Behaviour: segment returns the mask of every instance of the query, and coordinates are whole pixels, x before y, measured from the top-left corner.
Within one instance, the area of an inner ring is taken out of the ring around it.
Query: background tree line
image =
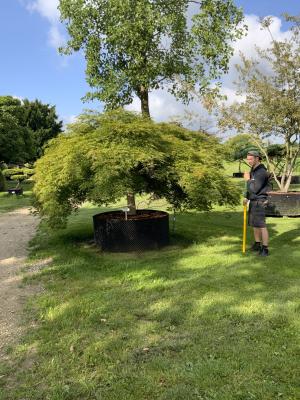
[[[44,104],[38,100],[31,101],[27,99],[20,100],[11,96],[0,96],[0,161],[7,163],[14,163],[19,164],[27,162],[33,162],[43,154],[43,147],[48,140],[57,136],[62,130],[63,121],[59,121],[56,112],[55,107],[48,104]]]

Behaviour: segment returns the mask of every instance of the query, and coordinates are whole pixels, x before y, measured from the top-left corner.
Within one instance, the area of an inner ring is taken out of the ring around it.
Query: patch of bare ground
[[[29,208],[23,208],[0,215],[0,358],[5,361],[6,355],[6,348],[19,341],[23,333],[22,320],[24,306],[29,297],[37,293],[41,288],[37,285],[22,285],[23,272],[27,255],[27,249],[29,241],[34,235],[39,221],[37,217],[31,214]],[[35,273],[43,266],[43,262],[38,264],[31,266],[26,274],[31,274]]]

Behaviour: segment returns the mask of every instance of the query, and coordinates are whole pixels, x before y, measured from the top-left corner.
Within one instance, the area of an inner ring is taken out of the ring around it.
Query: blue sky
[[[100,103],[84,103],[80,100],[88,90],[85,80],[85,66],[83,57],[79,54],[68,57],[63,57],[58,54],[56,47],[66,35],[63,26],[59,23],[56,8],[58,0],[1,0],[0,11],[0,52],[1,56],[0,69],[0,95],[11,95],[32,100],[37,98],[43,102],[55,105],[60,118],[67,122],[71,120],[85,108],[102,108]],[[237,46],[247,52],[255,42],[260,45],[264,40],[258,30],[256,16],[272,15],[280,19],[283,12],[288,12],[292,14],[300,14],[300,5],[299,0],[236,0],[237,5],[242,6],[247,17],[246,23],[250,21],[250,31],[248,40]],[[159,91],[150,97],[150,102],[155,119],[164,119],[173,115],[179,115],[185,108],[165,93]],[[277,18],[274,30],[276,37],[283,37],[287,26]],[[226,94],[233,93],[230,83],[234,75],[233,71],[224,80]],[[137,110],[139,102],[135,101],[131,108]],[[190,108],[195,112],[198,106],[194,103]],[[168,104],[169,116],[164,112]]]

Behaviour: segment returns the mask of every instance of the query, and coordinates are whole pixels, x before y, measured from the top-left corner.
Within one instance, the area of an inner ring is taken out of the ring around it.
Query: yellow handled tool
[[[245,253],[246,251],[246,243],[247,225],[247,204],[244,204],[243,213],[243,237],[242,252]]]

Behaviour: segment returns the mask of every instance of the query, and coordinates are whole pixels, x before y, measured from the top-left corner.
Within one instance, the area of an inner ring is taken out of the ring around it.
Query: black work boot
[[[259,252],[261,251],[261,244],[260,242],[256,242],[251,246],[250,250],[256,252],[256,251]]]
[[[269,254],[269,252],[268,247],[263,245],[260,252],[259,251],[259,256],[268,256]]]

